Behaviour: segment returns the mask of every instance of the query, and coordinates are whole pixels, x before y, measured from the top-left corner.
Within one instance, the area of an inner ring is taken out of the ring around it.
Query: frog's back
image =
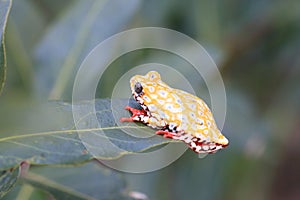
[[[136,99],[147,113],[147,117],[150,119],[147,124],[154,128],[160,129],[164,131],[176,133],[173,137],[171,133],[173,139],[181,140],[188,144],[195,152],[200,153],[206,152],[211,153],[228,145],[228,141],[218,129],[212,114],[205,102],[199,98],[182,90],[171,88],[160,79],[160,75],[156,72],[149,72],[144,76],[136,75],[131,80],[131,88]],[[139,83],[139,89],[144,88],[137,95],[135,85]]]
[[[203,141],[218,143],[221,143],[224,137],[218,129],[212,114],[210,110],[204,101],[197,97],[184,91],[177,89],[171,88],[161,81],[156,88],[155,95],[151,97],[155,101],[154,103],[156,106],[156,112],[159,116],[163,118],[171,131],[173,130],[179,133],[188,134],[194,137],[199,138]],[[223,142],[225,145],[226,141]]]

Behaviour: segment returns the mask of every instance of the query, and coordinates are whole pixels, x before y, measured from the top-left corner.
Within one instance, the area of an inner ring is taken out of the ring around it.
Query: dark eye
[[[143,88],[140,82],[138,82],[135,84],[135,88],[134,88],[136,93],[138,94],[142,93]]]

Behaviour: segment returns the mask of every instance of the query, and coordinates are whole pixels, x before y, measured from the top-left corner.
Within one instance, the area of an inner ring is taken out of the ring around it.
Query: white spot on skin
[[[166,106],[165,106],[168,110],[172,111],[173,107],[173,105],[171,104],[166,104]]]
[[[186,143],[189,143],[193,141],[189,138],[188,138],[184,140]]]
[[[196,146],[196,152],[200,152],[202,148],[200,147],[202,146]]]
[[[151,100],[148,96],[144,95],[143,98],[145,101],[149,103],[150,101],[151,103]]]
[[[193,119],[195,119],[195,113],[194,112],[190,112],[190,117]]]
[[[157,80],[161,79],[160,78],[160,74],[158,72],[154,71],[151,71],[147,73],[145,77],[151,80],[152,81],[156,79]]]
[[[173,113],[181,113],[182,111],[183,110],[179,107],[180,108],[174,108],[174,105],[170,103],[167,104],[166,103],[164,107],[166,107],[164,108],[172,112]]]
[[[203,112],[199,111],[198,110],[198,113],[201,117],[203,114]]]
[[[163,90],[160,90],[156,92],[163,98],[166,99],[168,94],[167,92]]]
[[[149,112],[153,112],[157,110],[157,108],[154,104],[150,104],[148,107],[148,109],[151,111]]]
[[[176,101],[172,100],[175,102],[176,102],[181,105],[182,105],[182,102],[178,95],[174,94],[173,92],[172,95],[175,100]]]
[[[138,121],[139,121],[139,116],[136,116],[132,118],[133,120]]]
[[[204,151],[208,151],[209,150],[209,146],[205,145],[202,146],[202,147]]]
[[[141,105],[141,106],[144,110],[148,110],[148,107],[144,105]],[[147,111],[148,116],[149,114],[149,112]]]
[[[154,87],[150,86],[148,87],[149,91],[149,92],[153,93],[155,91]]]
[[[188,124],[189,122],[189,121],[186,115],[182,114],[181,121],[182,119],[182,123]]]
[[[192,142],[193,137],[191,135],[187,134],[185,140],[184,141],[189,144],[190,143]]]
[[[191,142],[190,145],[192,148],[196,148],[196,151],[198,146],[195,146],[197,145],[193,142]],[[201,147],[200,148],[201,150]]]
[[[177,126],[177,124],[172,122],[169,124],[169,128],[172,129]]]
[[[149,121],[149,117],[147,116],[143,116],[145,117],[141,117],[141,121],[145,123],[147,123]]]
[[[206,122],[209,129],[211,127],[211,123],[208,119]]]
[[[157,100],[160,105],[161,105],[165,104],[165,101],[160,99],[158,100]]]
[[[196,121],[198,124],[203,125],[204,125],[204,121],[202,119],[198,118],[197,117]]]
[[[149,120],[149,124],[148,125],[154,128],[160,128],[165,126],[166,125],[164,120],[158,120],[155,116],[151,116]]]
[[[208,135],[205,139],[205,141],[211,142],[212,140]]]
[[[141,104],[143,104],[144,101],[141,97],[137,97],[136,100]]]
[[[196,110],[196,105],[194,104],[188,104],[189,108],[192,110]]]
[[[158,116],[159,117],[164,119],[168,119],[170,117],[166,115],[166,113],[161,110],[157,110]]]

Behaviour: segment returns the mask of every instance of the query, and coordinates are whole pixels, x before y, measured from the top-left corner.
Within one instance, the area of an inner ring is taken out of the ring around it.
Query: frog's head
[[[146,74],[147,75],[141,76],[143,75],[137,75],[133,76],[130,80],[130,85],[132,93],[136,101],[137,100],[140,104],[144,104],[143,96],[146,94],[146,95],[153,90],[154,90],[155,86],[161,82],[161,78],[159,73],[155,71],[151,71]]]

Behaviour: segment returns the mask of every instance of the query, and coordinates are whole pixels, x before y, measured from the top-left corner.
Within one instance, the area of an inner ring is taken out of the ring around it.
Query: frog
[[[215,152],[228,146],[230,141],[223,135],[217,126],[212,113],[206,103],[200,98],[182,90],[173,88],[162,81],[160,74],[156,71],[150,71],[145,75],[135,75],[130,80],[130,86],[133,98],[140,105],[142,109],[136,109],[126,105],[125,109],[131,112],[132,116],[128,118],[124,117],[119,119],[122,122],[140,122],[156,130],[155,134],[164,136],[162,137],[182,141],[187,144],[190,149],[199,154],[215,153]]]

